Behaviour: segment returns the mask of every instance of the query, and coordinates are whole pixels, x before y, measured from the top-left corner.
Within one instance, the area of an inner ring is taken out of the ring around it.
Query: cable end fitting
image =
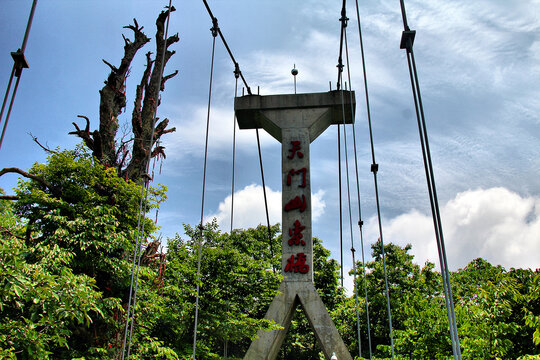
[[[359,226],[362,227],[364,223],[363,220],[359,220],[358,223]]]
[[[20,49],[15,52],[11,52],[11,55],[15,63],[15,75],[16,77],[20,77],[23,68],[29,68],[29,65],[23,53]]]
[[[338,60],[338,65],[335,66],[339,69],[339,71],[340,73],[344,71],[343,70],[344,66],[342,62],[342,58],[340,57]]]
[[[407,51],[411,51],[413,46],[414,41],[416,32],[415,30],[406,30],[402,32],[402,35],[400,45],[400,49],[406,49]]]
[[[241,71],[240,73],[239,64],[237,63],[235,63],[235,67],[234,74],[235,78],[238,79],[240,75]]]
[[[349,19],[346,15],[346,10],[344,6],[341,11],[341,18],[338,20],[343,23],[343,27],[346,27]]]
[[[371,172],[377,173],[378,171],[378,169],[379,165],[375,163],[374,162],[371,166]]]
[[[215,17],[213,17],[212,19],[213,27],[209,30],[211,30],[212,34],[213,37],[217,37],[217,36],[219,32],[218,19]]]

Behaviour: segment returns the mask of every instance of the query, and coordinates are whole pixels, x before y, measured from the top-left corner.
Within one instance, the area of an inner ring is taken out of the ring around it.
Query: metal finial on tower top
[[[293,74],[294,80],[294,92],[296,95],[296,76],[298,73],[298,69],[296,69],[296,65],[294,63],[293,69],[291,71],[292,76]]]

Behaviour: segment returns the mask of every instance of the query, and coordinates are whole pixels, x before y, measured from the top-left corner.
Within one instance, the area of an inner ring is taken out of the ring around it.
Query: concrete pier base
[[[321,299],[312,282],[291,282],[283,281],[280,286],[278,295],[274,298],[264,319],[273,320],[284,328],[280,330],[268,331],[260,330],[257,334],[258,338],[253,341],[243,360],[272,360],[276,358],[288,331],[295,308],[300,304],[302,307],[326,358],[329,359],[334,352],[339,360],[352,360],[351,355],[342,340]]]

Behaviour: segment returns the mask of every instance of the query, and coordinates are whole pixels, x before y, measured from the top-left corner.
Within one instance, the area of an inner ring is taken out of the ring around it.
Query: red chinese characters
[[[302,168],[298,170],[293,169],[289,170],[288,174],[287,175],[287,183],[286,181],[287,186],[291,186],[293,176],[301,174],[301,180],[300,185],[297,186],[305,189],[306,185],[306,178],[307,170],[306,168]]]
[[[298,158],[303,158],[304,154],[300,151],[301,149],[301,142],[297,140],[293,140],[292,142],[291,140],[291,149],[289,149],[289,153],[291,153],[287,156],[289,160],[290,159],[293,159],[297,154]]]
[[[306,227],[302,225],[299,220],[297,220],[293,223],[294,227],[289,229],[289,236],[292,236],[291,237],[288,241],[289,246],[298,245],[300,245],[305,246],[306,244],[304,240],[302,240],[303,236],[302,232],[305,228]]]
[[[307,204],[306,203],[306,199],[305,195],[301,195],[303,197],[297,196],[288,202],[285,206],[284,210],[288,212],[289,211],[299,209],[300,212],[304,212],[306,208]]]
[[[287,261],[284,272],[307,274],[311,266],[307,263],[307,255],[302,252],[295,254],[291,254]],[[286,173],[286,186],[292,186],[293,181],[300,188],[307,188],[307,179],[308,169],[305,167],[297,169],[291,167]],[[288,246],[306,246],[303,233],[306,227],[297,219],[288,230],[289,237],[288,242]],[[300,193],[285,204],[284,210],[287,212],[298,209],[301,214],[306,210],[308,204],[305,194]],[[287,158],[291,160],[295,158],[301,159],[305,156],[302,150],[301,141],[297,140],[290,141],[291,146],[288,150],[289,153]]]
[[[298,253],[295,257],[294,253],[288,260],[287,258],[287,264],[284,271],[287,272],[291,272],[305,274],[309,271],[309,265],[306,264],[306,255],[303,253]]]

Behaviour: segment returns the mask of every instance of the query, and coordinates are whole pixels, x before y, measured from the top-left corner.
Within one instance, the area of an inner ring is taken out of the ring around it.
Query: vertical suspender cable
[[[203,227],[205,192],[206,175],[207,165],[208,143],[209,134],[210,116],[211,103],[212,85],[216,37],[219,30],[217,19],[215,16],[212,20],[213,24],[211,30],[213,38],[212,47],[211,64],[209,86],[207,117],[205,143],[204,168],[203,169],[202,197],[201,204],[201,215],[199,227],[198,250],[197,272],[196,281],[197,281],[196,288],[196,298],[195,317],[193,341],[193,351],[192,360],[196,359],[197,328],[198,326],[199,301],[200,289],[200,273],[202,249],[203,242],[202,244],[204,225]]]
[[[358,211],[359,221],[358,221],[360,236],[363,274],[366,312],[368,336],[368,343],[370,359],[372,358],[371,329],[369,311],[369,305],[367,289],[367,281],[365,265],[365,260],[363,236],[363,223],[361,209],[361,202],[359,186],[358,164],[357,155],[355,124],[352,125],[353,138],[353,145],[355,164],[355,168],[357,191]],[[367,83],[367,76],[364,57],[363,44],[361,32],[358,0],[356,0],[356,5],[357,21],[359,34],[363,74],[364,80],[364,86],[368,118],[370,119],[370,111],[368,90]],[[346,55],[348,75],[349,85],[352,90],[347,42],[346,41]],[[351,249],[353,256],[353,262],[355,252],[354,247]],[[352,92],[351,94],[351,109],[352,107]]]
[[[357,330],[357,337],[359,353],[359,356],[362,357],[362,352],[360,332],[359,311],[359,306],[357,289],[356,284],[356,267],[354,255],[354,240],[352,220],[350,185],[349,173],[348,154],[347,137],[344,100],[343,85],[341,88],[341,100],[342,106],[343,126],[345,157],[347,193],[349,222],[349,228],[353,261],[352,268],[353,266],[353,287],[355,299],[356,320]],[[340,21],[341,21],[341,44],[340,48],[342,49],[342,45],[345,44],[346,53],[348,58],[346,30],[348,19],[346,16],[346,10],[344,6],[342,9]],[[341,53],[340,53],[338,69],[342,72],[343,66],[341,59]],[[351,111],[351,122],[354,122],[354,111]],[[345,82],[345,91],[347,86]],[[342,74],[338,77],[342,78]],[[352,92],[351,94],[351,101],[352,99]],[[347,61],[347,67],[348,65],[348,59]],[[351,108],[352,106],[352,100],[351,102]]]
[[[232,157],[232,165],[231,198],[231,214],[230,231],[231,236],[233,229],[234,209],[234,205],[235,183],[235,158],[236,136],[236,115],[233,115],[233,124]],[[238,79],[240,75],[239,67],[237,63],[235,63],[235,68],[234,72],[235,80],[235,93],[234,97],[237,98],[238,83]]]
[[[338,156],[338,176],[339,184],[338,188],[339,198],[339,228],[340,250],[340,266],[341,272],[340,274],[341,284],[342,288],[344,286],[343,257],[343,225],[342,206],[343,208],[342,201],[342,182],[341,159],[341,124],[338,124],[337,129]]]
[[[146,177],[144,187],[141,191],[141,199],[139,205],[137,236],[132,264],[132,270],[130,286],[128,306],[122,351],[122,359],[129,359],[135,319],[135,309],[137,294],[139,273],[141,258],[141,246],[144,235],[144,225],[145,227],[144,217],[148,200],[148,190],[150,179]],[[172,6],[172,0],[169,0],[167,20],[163,41],[164,48],[161,61],[160,74],[162,80],[165,62],[165,54],[167,50],[167,45],[168,31],[171,12],[175,10]],[[156,117],[157,111],[157,105],[154,109],[152,130],[149,143],[148,156],[145,167],[148,174],[152,153],[152,147],[154,139]],[[127,339],[128,327],[131,315],[131,325],[129,333],[129,339]],[[155,98],[158,98],[160,88],[158,87]],[[128,346],[126,355],[126,342]],[[143,203],[143,191],[145,195]],[[135,262],[137,262],[136,269],[135,269]]]
[[[461,360],[461,352],[458,332],[450,280],[440,213],[432,163],[431,158],[425,118],[422,102],[418,78],[413,49],[413,44],[415,35],[415,31],[411,31],[407,23],[404,1],[400,0],[401,10],[404,27],[400,48],[405,49],[407,53],[407,58],[412,90],[416,113],[423,158],[425,171],[436,238],[445,298],[453,355],[455,360]]]
[[[349,171],[348,156],[347,139],[345,112],[343,86],[341,89],[342,117],[343,115],[343,128],[344,140],[346,176],[347,190],[348,209],[349,221],[349,228],[351,243],[351,248],[354,249],[354,242],[352,220],[351,201],[350,188]],[[360,330],[358,305],[358,298],[356,286],[356,265],[354,259],[354,250],[353,252],[353,287],[355,299],[356,318],[357,332],[357,337],[359,352],[359,357],[362,357]],[[354,112],[350,115],[354,116]],[[345,84],[345,91],[346,89],[346,82]]]
[[[259,132],[256,128],[256,135],[258,148],[260,167],[262,180],[264,201],[267,221],[267,225],[269,241],[272,259],[274,255],[272,240],[272,236],[269,219],[268,204],[265,185],[264,172],[262,162],[262,156],[260,143]],[[217,31],[231,59],[235,65],[238,65],[220,29],[218,27]],[[251,89],[248,85],[241,71],[238,71],[239,75],[243,82],[246,87],[248,94],[252,95]],[[215,20],[215,18],[206,0],[202,0],[211,18]],[[276,271],[275,267],[276,266],[272,265],[274,273]]]
[[[393,331],[391,311],[386,266],[386,258],[385,254],[382,227],[378,189],[377,177],[378,165],[375,160],[374,146],[371,120],[368,116],[368,120],[372,158],[371,172],[373,173],[377,213],[379,232],[379,238],[381,242],[381,252],[383,263],[385,285],[385,289],[388,317],[391,347],[392,359],[395,359],[393,337]],[[338,69],[339,67],[338,76],[338,89],[341,78],[342,66],[343,68],[341,53],[345,36],[345,24],[342,23],[341,31],[340,50]],[[345,0],[344,1],[342,11],[342,19],[346,19],[346,15]]]
[[[14,63],[8,84],[5,94],[0,112],[0,125],[2,122],[3,115],[11,87],[13,77],[16,76],[17,78],[11,98],[0,138],[0,149],[1,149],[7,126],[15,98],[22,73],[22,68],[28,68],[28,64],[24,56],[26,46],[32,24],[36,6],[38,0],[34,0],[31,9],[21,48],[17,51],[11,53],[14,60]]]

